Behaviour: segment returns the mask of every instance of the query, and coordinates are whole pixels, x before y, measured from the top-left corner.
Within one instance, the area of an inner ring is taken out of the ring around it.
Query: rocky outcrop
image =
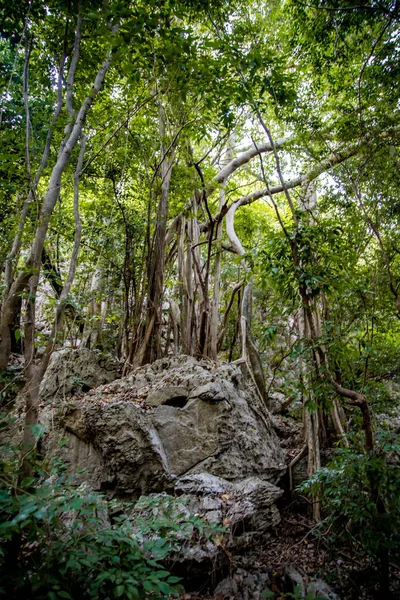
[[[182,541],[169,556],[169,565],[175,574],[183,578],[186,590],[204,589],[205,584],[212,589],[218,580],[227,576],[231,569],[232,557],[247,555],[257,543],[270,541],[273,529],[280,522],[280,516],[274,502],[282,495],[282,490],[267,481],[252,477],[236,483],[205,473],[182,476],[177,481],[174,487],[174,497],[166,496],[165,493],[153,494],[135,505],[130,515],[133,525],[140,529],[140,523],[149,523],[156,517],[165,523],[172,520],[174,524],[173,534],[176,541],[182,537]],[[188,524],[201,522],[200,531],[193,530],[186,542],[183,537]],[[154,540],[155,533],[150,525],[147,536],[142,541]]]
[[[98,352],[85,348],[79,349],[65,348],[61,350],[53,353],[48,367],[40,386],[40,396],[42,400],[53,398],[64,398],[78,393],[85,392],[104,384],[114,381],[117,377],[118,362],[114,360],[103,358]]]
[[[41,417],[47,431],[42,444],[44,452],[56,455],[73,466],[73,470],[86,469],[81,478],[95,489],[108,491],[117,497],[132,500],[148,494],[157,506],[166,492],[174,498],[173,508],[190,518],[202,518],[213,530],[221,532],[220,540],[201,535],[181,545],[171,558],[171,570],[182,578],[187,589],[213,588],[229,574],[232,556],[247,554],[253,545],[268,540],[281,517],[275,503],[283,492],[275,485],[285,471],[284,457],[267,408],[256,393],[244,380],[238,366],[180,356],[161,360],[135,370],[128,376],[72,398],[48,403]],[[139,502],[132,510],[132,524],[147,520]],[[257,585],[261,590],[266,578],[261,578]],[[68,440],[61,448],[59,444],[61,438]]]
[[[257,477],[251,477],[235,483],[205,473],[186,476],[179,479],[175,486],[175,493],[184,499],[193,514],[201,514],[208,521],[228,525],[231,537],[228,547],[233,546],[237,550],[242,547],[246,547],[262,536],[265,541],[267,533],[280,522],[280,516],[275,504],[276,500],[283,494],[282,490],[269,482],[261,480]]]
[[[243,380],[240,370],[231,364],[218,365],[207,360],[198,361],[191,357],[181,356],[162,360],[136,370],[129,376],[62,403],[47,421],[47,429],[55,428],[45,441],[48,449],[55,452],[57,436],[69,437],[62,456],[71,463],[87,470],[85,477],[95,489],[113,489],[117,495],[133,497],[165,489],[172,490],[177,480],[184,475],[206,473],[233,482],[255,478],[276,483],[285,468],[283,455],[267,410],[252,390]]]

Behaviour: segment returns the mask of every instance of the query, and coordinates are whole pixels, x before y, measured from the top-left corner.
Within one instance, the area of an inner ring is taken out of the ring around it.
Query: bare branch
[[[209,185],[207,191],[207,195],[210,195],[218,185],[226,181],[235,171],[261,153],[272,152],[273,149],[270,143],[265,143],[258,145],[257,149],[253,146],[228,163],[213,179]],[[283,138],[276,140],[275,145],[276,149],[280,149],[289,142],[293,138]]]
[[[75,235],[73,248],[70,261],[68,274],[60,295],[57,307],[55,320],[50,339],[48,343],[40,366],[41,375],[43,376],[46,370],[53,351],[57,341],[57,335],[60,330],[67,301],[75,276],[77,265],[79,252],[81,241],[82,229],[79,211],[79,184],[83,163],[83,158],[86,146],[86,137],[83,135],[81,139],[81,146],[77,165],[74,176],[74,204],[73,208],[75,229]]]
[[[228,236],[231,243],[231,246],[235,253],[242,257],[245,253],[245,250],[243,246],[236,233],[234,226],[234,217],[237,209],[241,206],[243,202],[243,198],[241,198],[234,202],[229,208],[226,215],[226,232]]]

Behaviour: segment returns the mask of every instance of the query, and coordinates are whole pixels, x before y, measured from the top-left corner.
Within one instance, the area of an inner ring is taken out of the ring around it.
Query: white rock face
[[[283,491],[274,485],[257,477],[251,477],[235,483],[204,473],[181,477],[175,485],[175,492],[185,499],[193,514],[201,514],[209,521],[229,524],[235,548],[241,545],[246,546],[258,536],[263,536],[265,542],[265,534],[280,522],[280,516],[275,504],[276,500],[282,495]]]

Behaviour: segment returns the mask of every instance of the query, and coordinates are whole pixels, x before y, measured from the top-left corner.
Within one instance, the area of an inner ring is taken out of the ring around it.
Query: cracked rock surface
[[[49,366],[41,383],[40,388],[40,395],[42,399],[55,398],[64,398],[79,392],[88,390],[113,381],[117,378],[118,362],[111,359],[102,359],[98,352],[86,348],[78,349],[65,348],[53,353]]]
[[[275,484],[284,470],[284,456],[277,437],[273,429],[269,412],[249,385],[244,382],[240,370],[233,365],[216,363],[185,356],[178,356],[157,361],[151,365],[139,368],[126,377],[101,386],[83,395],[56,404],[51,414],[45,411],[43,418],[49,433],[44,441],[47,451],[58,455],[75,466],[86,469],[85,478],[95,489],[112,490],[118,496],[135,498],[142,494],[172,489],[179,477],[204,473],[235,483],[254,478]],[[69,439],[67,445],[61,449],[56,444],[60,437]]]

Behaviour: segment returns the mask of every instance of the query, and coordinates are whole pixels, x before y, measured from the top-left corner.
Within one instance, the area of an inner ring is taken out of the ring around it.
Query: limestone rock
[[[225,399],[225,395],[223,387],[219,383],[211,382],[199,386],[190,392],[189,398],[197,398],[204,401],[212,402],[221,401]]]
[[[161,539],[168,544],[165,551],[168,567],[173,573],[185,580],[185,590],[203,588],[206,581],[208,585],[212,584],[217,573],[225,576],[229,569],[228,553],[223,550],[223,544],[216,542],[216,535],[221,543],[221,533],[217,533],[214,523],[208,522],[203,518],[199,518],[197,507],[189,503],[187,496],[175,498],[164,493],[154,494],[141,498],[135,505],[130,513],[130,517],[135,537],[143,544],[150,542],[157,542]],[[158,526],[155,530],[153,524],[162,522],[164,526],[162,533]]]
[[[295,592],[297,589],[301,593],[301,597],[305,597],[306,593],[306,589],[304,579],[302,575],[291,565],[287,565],[284,570],[284,577],[286,582],[291,590],[291,592]]]
[[[286,417],[278,414],[271,415],[271,419],[274,429],[281,441],[281,447],[288,447],[301,446],[303,442],[303,424],[290,417]]]
[[[114,381],[117,376],[117,362],[110,359],[102,359],[99,354],[87,348],[77,349],[66,348],[53,353],[47,370],[40,387],[40,395],[41,399],[57,398],[64,398],[82,392],[86,392],[101,385]]]
[[[188,392],[187,388],[176,386],[170,386],[165,388],[156,390],[148,395],[146,402],[148,405],[156,407],[163,404],[178,407],[184,407],[187,402]]]
[[[113,489],[117,495],[136,497],[140,495],[172,488],[177,479],[182,476],[204,473],[233,482],[255,478],[276,483],[285,470],[284,457],[267,410],[249,385],[244,383],[239,368],[228,364],[218,365],[208,360],[198,361],[191,357],[179,356],[161,360],[136,370],[129,376],[104,385],[81,396],[57,404],[55,411],[47,420],[48,428],[54,428],[44,441],[48,451],[57,453],[61,458],[87,470],[86,479],[96,489]],[[55,451],[57,436],[71,438],[63,451]]]
[[[308,585],[307,589],[307,593],[314,593],[316,598],[324,599],[329,600],[340,600],[339,596],[337,595],[325,581],[319,579],[312,582]]]
[[[262,536],[264,540],[266,536],[280,521],[280,516],[275,504],[276,500],[282,495],[283,491],[269,482],[253,477],[235,483],[206,473],[183,476],[175,483],[175,494],[181,494],[193,514],[201,514],[210,522],[229,525],[231,541],[226,544],[234,549],[246,547],[253,543],[255,539]]]
[[[174,538],[178,543],[169,559],[174,566],[173,572],[181,576],[192,585],[202,587],[206,580],[209,585],[218,577],[225,577],[229,570],[229,556],[250,548],[258,541],[262,539],[264,543],[280,519],[275,503],[282,493],[280,489],[268,482],[254,477],[235,483],[204,473],[183,476],[177,480],[174,491],[175,499],[165,495],[165,493],[153,494],[148,499],[142,499],[136,504],[130,517],[134,526],[140,526],[140,523],[149,523],[155,518],[174,523]],[[261,593],[265,588],[268,577],[266,573],[259,577],[238,568],[234,580],[227,580],[219,586],[218,591],[221,595],[233,588],[233,595],[226,596],[243,600],[261,597]],[[186,524],[193,522],[194,517],[203,521],[202,534],[198,535],[193,531],[188,535]],[[155,537],[150,525],[148,534]],[[211,537],[206,536],[209,529]]]
[[[249,572],[239,567],[231,576],[221,581],[215,589],[214,592],[215,597],[227,600],[260,600],[264,597],[263,592],[268,591],[269,578],[267,573],[259,572]]]
[[[233,488],[233,484],[220,478],[207,473],[200,473],[180,478],[175,485],[175,491],[179,494],[206,495],[213,495],[222,494],[225,492],[231,492]]]

